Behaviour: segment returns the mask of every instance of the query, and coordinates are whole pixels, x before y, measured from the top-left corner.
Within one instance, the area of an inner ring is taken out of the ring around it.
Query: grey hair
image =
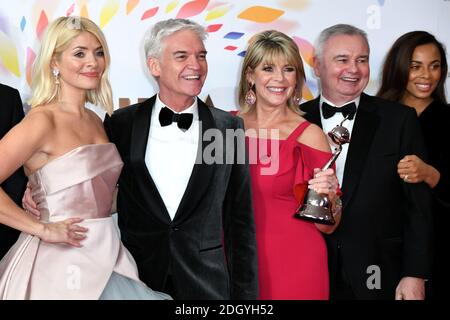
[[[204,27],[195,22],[191,20],[185,19],[168,19],[159,22],[154,25],[148,33],[145,39],[144,46],[146,59],[151,58],[149,57],[159,58],[163,50],[163,43],[164,39],[173,34],[179,31],[184,30],[190,30],[196,33],[203,42],[208,35]]]
[[[323,49],[325,44],[331,37],[339,35],[361,36],[366,43],[370,51],[370,49],[367,34],[365,31],[354,26],[347,24],[337,24],[323,30],[320,34],[316,42],[315,49],[315,58],[322,59]]]

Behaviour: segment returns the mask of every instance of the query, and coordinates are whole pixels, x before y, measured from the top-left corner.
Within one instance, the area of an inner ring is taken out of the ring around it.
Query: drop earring
[[[54,81],[55,85],[59,85],[60,84],[59,77],[59,69],[54,68],[52,71],[52,73],[54,77]]]
[[[302,94],[301,90],[300,92],[298,92],[298,88],[296,85],[293,95],[291,97],[292,100],[291,101],[293,105],[298,106],[299,106],[301,101]],[[296,94],[300,93],[300,97]]]
[[[253,92],[254,84],[250,83],[249,84],[249,89],[246,94],[245,97],[245,102],[250,106],[254,105],[256,102],[256,95],[254,91]]]
[[[300,104],[301,100],[301,98],[299,98],[295,93],[292,97],[292,101],[294,105],[298,106]]]

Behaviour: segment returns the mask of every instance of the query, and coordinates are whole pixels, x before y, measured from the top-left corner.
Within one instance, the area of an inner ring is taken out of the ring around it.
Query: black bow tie
[[[159,121],[162,127],[167,126],[173,123],[173,122],[177,122],[177,126],[183,131],[184,131],[188,130],[191,125],[193,121],[193,114],[191,113],[183,113],[179,114],[175,113],[167,107],[163,107],[160,112],[159,115]]]
[[[327,119],[333,116],[336,112],[341,112],[345,118],[348,116],[349,121],[353,119],[356,112],[356,106],[353,102],[349,104],[345,105],[341,107],[335,107],[331,106],[325,102],[323,102],[322,105],[322,110],[323,116],[326,120]]]

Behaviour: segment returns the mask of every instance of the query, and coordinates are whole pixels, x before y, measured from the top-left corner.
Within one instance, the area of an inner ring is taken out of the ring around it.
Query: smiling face
[[[440,81],[442,71],[441,68],[441,58],[439,50],[435,44],[430,43],[430,44],[421,45],[416,47],[412,55],[409,68],[409,76],[406,90],[402,99],[403,103],[411,106],[420,105],[427,106],[433,99],[431,96]]]
[[[157,58],[151,57],[147,60],[148,66],[151,73],[157,80],[159,84],[159,94],[161,101],[171,107],[180,111],[190,106],[193,102],[193,97],[197,96],[201,91],[207,75],[208,67],[206,57],[206,51],[203,42],[197,34],[191,30],[180,30],[169,36],[163,40],[163,48],[161,56]]]
[[[285,57],[278,56],[270,63],[266,61],[261,62],[254,70],[248,72],[247,78],[250,83],[254,83],[257,100],[257,107],[278,107],[283,106],[287,107],[288,103],[288,99],[292,96],[296,88],[297,76],[296,68],[288,63]]]
[[[103,49],[97,38],[92,34],[88,32],[82,32],[70,42],[69,46],[57,57],[52,60],[52,68],[57,68],[59,71],[59,77],[62,93],[73,91],[85,91],[95,89],[98,87],[101,77],[105,69],[105,59]]]
[[[369,49],[367,44],[363,37],[359,35],[336,35],[331,37],[324,43],[322,56],[314,59],[314,73],[320,78],[323,96],[337,105],[342,105],[358,97],[363,91],[368,83],[370,74],[369,61]]]

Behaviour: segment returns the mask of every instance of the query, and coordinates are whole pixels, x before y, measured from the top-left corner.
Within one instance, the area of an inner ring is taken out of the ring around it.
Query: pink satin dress
[[[0,299],[171,299],[167,295],[151,290],[139,280],[135,261],[121,242],[119,232],[110,213],[113,194],[123,164],[114,143],[80,146],[52,160],[29,176],[34,198],[41,213],[41,220],[52,222],[74,217],[79,217],[85,220],[78,224],[88,228],[87,237],[82,242],[83,247],[77,248],[66,245],[43,242],[38,237],[22,233],[17,241],[0,263]]]

